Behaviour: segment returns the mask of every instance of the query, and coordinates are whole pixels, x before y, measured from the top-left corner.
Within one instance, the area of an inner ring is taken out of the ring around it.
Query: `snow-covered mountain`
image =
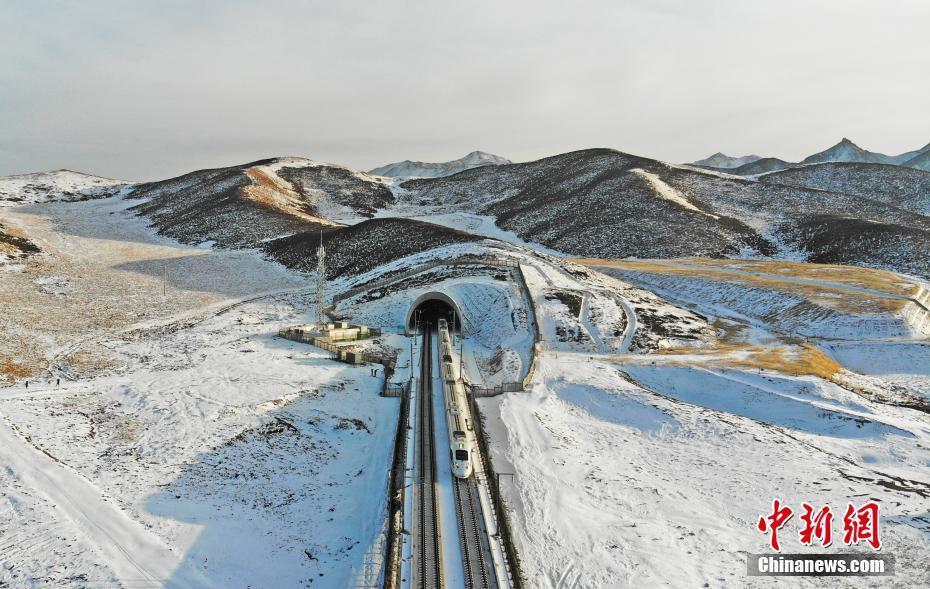
[[[474,151],[461,158],[446,162],[435,163],[405,160],[401,162],[388,164],[371,170],[371,173],[383,176],[408,178],[413,177],[431,178],[452,175],[472,168],[494,165],[503,165],[512,163],[509,159],[481,151]]]
[[[515,233],[522,239],[578,256],[599,257],[766,256],[879,266],[930,277],[930,261],[918,252],[930,250],[930,217],[863,195],[757,181],[665,163],[607,149],[589,149],[504,167],[481,168],[444,178],[410,180],[401,184],[405,194],[398,194],[402,206],[406,201],[436,214],[461,212],[494,216],[499,227]]]
[[[63,169],[54,171],[0,177],[0,206],[5,206],[54,201],[73,201],[110,196],[129,183],[124,181],[101,177]]]
[[[196,171],[176,178],[136,186],[129,197],[147,199],[134,209],[153,220],[159,232],[187,243],[213,242],[230,247],[255,247],[267,240],[313,228],[317,229],[339,225],[333,218],[371,216],[373,211],[391,204],[395,197],[381,178],[360,172],[303,158],[273,158],[231,167]]]
[[[843,138],[840,142],[824,151],[809,156],[800,162],[802,165],[814,163],[833,162],[875,163],[897,165],[912,167],[921,167],[918,165],[912,165],[911,161],[918,160],[922,156],[930,152],[930,143],[919,149],[892,156],[863,149],[847,138]]]
[[[915,168],[927,171],[930,171],[930,144],[921,151],[921,153],[903,163],[904,166]]]
[[[437,225],[405,218],[358,221],[394,204],[395,198],[384,178],[302,158],[289,157],[268,159],[232,167],[198,171],[172,179],[137,186],[129,196],[146,200],[132,209],[149,218],[159,233],[189,244],[211,243],[222,247],[259,249],[288,267],[304,270],[314,267],[316,249],[322,236],[328,252],[330,277],[363,272],[377,265],[442,244],[480,240],[481,237]],[[345,225],[335,219],[349,219],[351,224]]]
[[[912,166],[909,162],[923,155],[930,153],[930,143],[929,143],[919,149],[903,153],[896,156],[889,156],[889,163],[911,167],[920,167],[918,166]]]
[[[881,163],[811,163],[767,174],[762,173],[788,164],[769,157],[732,170],[758,179],[670,164],[608,149],[587,149],[520,164],[478,166],[447,176],[400,181],[302,158],[274,158],[231,167],[196,171],[173,179],[136,185],[124,191],[141,202],[132,209],[148,218],[160,233],[188,243],[263,249],[287,263],[305,263],[307,256],[291,253],[311,251],[321,230],[329,239],[346,239],[345,271],[352,272],[357,260],[383,247],[365,246],[365,231],[376,235],[430,233],[428,243],[460,238],[427,226],[409,226],[413,217],[461,229],[463,216],[488,221],[485,229],[472,227],[476,232],[512,240],[502,230],[519,239],[573,255],[595,257],[759,256],[875,266],[930,277],[930,260],[921,253],[930,249],[930,220],[925,187],[930,186],[926,172]],[[846,140],[820,156],[845,158],[876,159]],[[373,224],[364,231],[344,231],[345,226],[373,216],[401,218],[401,224]],[[85,198],[121,183],[90,180],[91,188],[76,197]]]
[[[691,163],[690,165],[745,176],[751,176],[805,165],[828,162],[839,162],[895,165],[930,170],[930,143],[919,149],[892,156],[863,149],[847,138],[843,138],[840,142],[827,149],[809,156],[798,163],[789,162],[778,158],[767,157],[763,158],[754,155],[737,158],[730,157],[718,152],[708,158]]]
[[[206,170],[136,188],[130,196],[148,199],[135,209],[151,219],[160,232],[188,243],[213,242],[222,246],[261,248],[286,264],[306,264],[322,230],[326,241],[340,240],[346,273],[366,266],[360,260],[398,249],[384,245],[391,239],[379,237],[377,246],[366,245],[364,235],[430,234],[424,244],[459,238],[434,227],[409,225],[414,217],[461,229],[461,215],[491,218],[495,231],[512,231],[519,239],[577,256],[661,258],[691,256],[719,257],[754,256],[877,266],[930,277],[930,260],[918,253],[930,249],[930,217],[926,216],[925,172],[881,164],[814,164],[761,176],[762,181],[666,163],[608,149],[589,149],[518,164],[477,167],[446,177],[409,179],[396,185],[385,178],[298,158],[278,158],[215,170]],[[347,231],[342,222],[353,223],[360,217],[379,217]],[[376,224],[384,217],[403,218],[401,224]]]
[[[843,138],[839,143],[823,151],[810,155],[799,163],[804,164],[809,164],[825,162],[848,162],[871,163],[892,163],[890,156],[865,150],[857,145],[847,138]]]
[[[757,161],[763,159],[760,155],[748,155],[737,157],[728,156],[720,152],[718,152],[706,158],[692,162],[692,165],[703,167],[722,169],[728,169],[737,168]]]

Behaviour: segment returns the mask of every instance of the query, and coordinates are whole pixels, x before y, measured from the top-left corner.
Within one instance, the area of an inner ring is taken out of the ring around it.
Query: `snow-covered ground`
[[[276,328],[307,320],[302,308],[286,297],[241,305],[187,329],[151,334],[136,340],[106,342],[125,368],[117,373],[74,383],[33,382],[28,392],[22,386],[0,392],[0,414],[20,435],[6,435],[3,453],[9,478],[38,487],[22,492],[29,501],[9,497],[1,543],[17,539],[1,559],[15,568],[7,576],[12,583],[31,577],[61,580],[54,575],[58,560],[22,547],[55,539],[56,528],[33,528],[30,504],[48,500],[56,504],[54,520],[80,527],[79,538],[99,554],[91,568],[66,567],[69,574],[86,574],[91,581],[101,579],[101,570],[130,586],[135,568],[156,579],[209,580],[213,586],[295,586],[323,577],[324,586],[348,586],[377,538],[396,422],[397,400],[378,397],[381,381],[366,368],[332,362],[324,352],[276,337]],[[44,473],[57,470],[87,486],[87,496],[73,496],[66,502],[18,466],[30,464]],[[85,519],[109,521],[111,512],[138,524],[125,540],[86,524]],[[159,546],[166,555],[157,560],[141,558],[136,563],[120,554],[138,544]]]
[[[904,390],[930,399],[930,342],[895,342],[829,342],[823,344],[824,348],[845,367],[852,371],[866,376],[867,380],[873,382],[880,387]]]
[[[304,292],[307,279],[249,252],[193,248],[156,236],[117,199],[3,209],[3,224],[23,229],[43,250],[0,280],[3,299],[3,360],[27,371],[10,370],[0,396],[0,586],[215,586],[346,586],[369,581],[378,574],[385,491],[397,419],[398,400],[378,397],[383,376],[372,377],[369,369],[333,362],[325,352],[276,337],[278,327],[307,322],[313,309]],[[405,338],[387,335],[384,342],[404,349]],[[401,376],[409,369],[409,356],[398,359]]]
[[[84,347],[83,357],[71,357],[73,344],[108,333],[139,329],[187,314],[192,322],[202,310],[274,291],[299,289],[308,283],[299,275],[246,251],[217,250],[182,245],[170,239],[154,235],[141,219],[125,209],[134,203],[116,197],[82,202],[45,204],[2,209],[0,220],[6,227],[20,229],[42,252],[25,260],[17,259],[0,281],[0,298],[5,306],[0,318],[0,353],[10,364],[0,368],[0,383],[14,374],[27,378],[39,376],[52,365],[72,373],[86,372],[109,361],[105,349]]]
[[[532,361],[535,332],[542,340],[531,390],[481,400],[497,472],[513,513],[520,556],[531,587],[771,586],[745,578],[745,553],[767,550],[755,523],[776,496],[789,504],[881,501],[884,548],[896,556],[899,586],[927,585],[930,554],[930,418],[908,399],[930,396],[927,344],[896,315],[900,299],[890,292],[888,310],[850,311],[821,283],[819,299],[737,283],[645,272],[606,275],[526,245],[479,215],[421,210],[406,202],[407,213],[498,238],[433,248],[330,283],[334,293],[432,261],[437,266],[338,301],[335,314],[388,331],[373,347],[399,350],[395,382],[410,375],[409,339],[400,334],[413,301],[438,290],[455,300],[465,318],[465,370],[470,381],[487,386],[523,379]],[[314,311],[307,278],[249,251],[187,246],[157,235],[126,208],[134,203],[117,198],[3,208],[0,222],[33,241],[42,252],[19,259],[2,281],[0,423],[0,587],[171,584],[197,586],[353,586],[372,582],[379,571],[385,493],[399,402],[377,396],[382,380],[368,369],[333,362],[322,351],[276,337],[277,328],[309,321]],[[509,259],[521,268],[490,264],[449,265],[466,254]],[[799,585],[845,586],[835,580],[806,579]],[[788,552],[801,550],[794,533],[783,533]],[[842,292],[869,293],[854,284]]]
[[[898,559],[897,582],[902,586],[922,586],[930,581],[924,564],[930,556],[930,520],[926,511],[930,492],[930,420],[925,410],[890,406],[853,391],[873,388],[895,394],[926,392],[926,345],[912,340],[871,342],[837,341],[824,349],[845,366],[833,381],[810,374],[791,375],[790,353],[771,370],[746,361],[742,347],[770,350],[789,345],[763,321],[750,322],[734,335],[720,317],[726,306],[710,297],[693,297],[670,281],[661,291],[669,296],[680,295],[704,316],[692,314],[636,289],[594,273],[585,277],[577,268],[527,264],[525,269],[543,334],[543,350],[531,391],[480,400],[490,433],[496,470],[514,475],[501,480],[517,525],[519,549],[526,573],[541,587],[774,586],[772,579],[749,580],[745,575],[747,553],[767,552],[767,538],[754,527],[776,497],[799,508],[801,501],[840,509],[870,497],[881,503],[885,549]],[[607,287],[636,311],[640,330],[651,331],[662,354],[619,354],[602,349],[585,333],[585,296],[603,294]],[[867,580],[799,579],[798,586],[871,586]],[[798,543],[795,527],[783,533],[784,552],[812,552]],[[724,318],[747,320],[740,312],[753,301],[732,299]],[[691,342],[678,338],[675,330],[691,334]],[[838,541],[828,551],[844,551]]]
[[[881,502],[884,550],[897,556],[897,581],[903,586],[922,586],[930,581],[925,564],[930,557],[930,522],[926,516],[930,482],[925,475],[930,464],[930,424],[923,413],[875,405],[824,381],[736,371],[716,372],[697,367],[627,366],[574,357],[544,355],[531,392],[481,401],[494,431],[495,460],[516,474],[502,484],[516,518],[521,559],[538,587],[775,586],[773,579],[750,582],[745,576],[747,552],[768,552],[767,537],[754,528],[775,497],[791,505],[829,503],[836,509],[871,497]],[[869,586],[866,581],[806,578],[791,586]],[[782,533],[784,552],[803,552],[793,528]],[[843,551],[841,543],[825,551]],[[898,477],[912,481],[898,487]]]

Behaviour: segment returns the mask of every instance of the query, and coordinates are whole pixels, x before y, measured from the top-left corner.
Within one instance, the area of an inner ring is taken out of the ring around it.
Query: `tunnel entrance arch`
[[[459,305],[447,294],[436,291],[421,294],[413,302],[407,311],[406,325],[409,330],[415,329],[417,320],[426,321],[435,326],[441,317],[450,322],[451,327],[454,323],[456,330],[461,329],[462,321],[462,316]]]

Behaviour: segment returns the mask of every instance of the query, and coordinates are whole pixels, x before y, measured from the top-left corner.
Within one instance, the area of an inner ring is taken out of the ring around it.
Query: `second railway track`
[[[485,532],[482,525],[482,511],[477,483],[472,479],[454,479],[455,502],[458,520],[466,587],[470,589],[496,589],[497,585],[493,576],[489,574],[486,558],[486,549],[484,545]]]
[[[441,543],[435,487],[436,482],[435,437],[432,391],[431,330],[427,329],[423,333],[420,385],[417,397],[417,448],[418,452],[417,521],[418,543],[417,547],[418,567],[418,581],[414,586],[418,588],[439,589],[443,586],[442,575]]]

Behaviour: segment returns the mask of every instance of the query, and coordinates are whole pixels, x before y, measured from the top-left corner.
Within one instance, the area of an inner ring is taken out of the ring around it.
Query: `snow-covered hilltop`
[[[383,176],[408,178],[413,177],[421,177],[428,178],[452,175],[473,168],[494,165],[503,165],[512,163],[509,159],[481,151],[474,151],[461,158],[445,162],[435,163],[405,160],[401,162],[388,164],[371,170],[371,173]]]
[[[0,207],[13,205],[54,201],[72,201],[111,196],[128,182],[86,174],[65,169],[52,171],[0,177]]]

